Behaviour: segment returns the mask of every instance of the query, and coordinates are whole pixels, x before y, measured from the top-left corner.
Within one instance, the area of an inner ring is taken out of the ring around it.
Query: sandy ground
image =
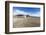
[[[16,18],[18,17],[13,17],[13,28],[25,27],[39,27],[40,25],[40,18],[36,18],[28,17],[25,18],[23,17],[24,18],[20,17]]]

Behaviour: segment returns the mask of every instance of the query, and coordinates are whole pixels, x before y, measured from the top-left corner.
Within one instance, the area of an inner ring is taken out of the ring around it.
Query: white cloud
[[[25,12],[20,10],[15,10],[14,13],[14,15],[21,14],[27,15],[28,13]]]
[[[20,10],[15,10],[13,14],[13,15],[22,14],[26,15],[35,16],[40,17],[40,12],[38,12],[35,14],[28,13]]]

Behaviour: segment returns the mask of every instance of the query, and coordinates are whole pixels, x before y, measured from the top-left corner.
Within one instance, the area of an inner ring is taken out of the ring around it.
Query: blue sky
[[[13,13],[14,15],[21,14],[33,16],[40,16],[40,8],[28,7],[13,7]]]

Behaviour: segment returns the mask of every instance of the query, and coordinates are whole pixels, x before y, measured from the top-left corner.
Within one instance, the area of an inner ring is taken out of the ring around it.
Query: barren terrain
[[[40,17],[32,17],[32,16],[24,18],[25,17],[15,17],[14,15],[13,20],[13,26],[14,28],[25,27],[39,27],[40,25]]]

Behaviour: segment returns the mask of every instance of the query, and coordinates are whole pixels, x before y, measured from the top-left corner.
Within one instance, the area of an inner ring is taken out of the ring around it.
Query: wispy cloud
[[[27,15],[28,13],[25,12],[20,10],[16,10],[14,13],[14,15],[21,14]]]
[[[40,16],[40,12],[34,13],[28,13],[17,9],[15,10],[14,11],[13,15],[22,14],[26,15],[35,16],[39,17]]]

